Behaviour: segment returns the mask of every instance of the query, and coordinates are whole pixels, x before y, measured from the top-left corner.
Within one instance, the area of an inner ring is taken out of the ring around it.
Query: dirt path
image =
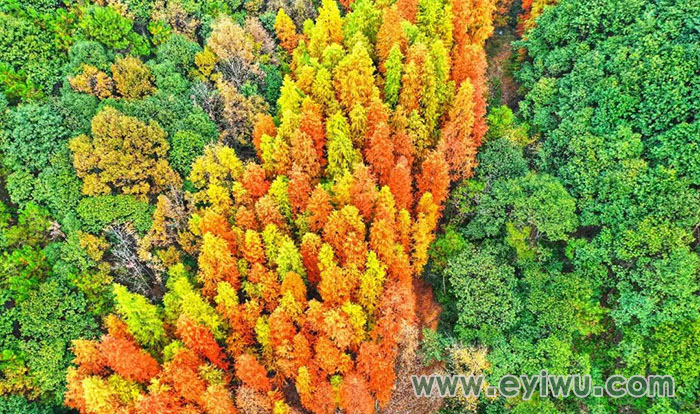
[[[514,27],[508,26],[507,27],[497,28],[487,42],[486,47],[488,65],[487,74],[490,96],[489,103],[492,107],[502,105],[506,105],[515,111],[517,108],[519,86],[513,77],[512,70],[512,60],[513,52],[512,42],[517,40]]]

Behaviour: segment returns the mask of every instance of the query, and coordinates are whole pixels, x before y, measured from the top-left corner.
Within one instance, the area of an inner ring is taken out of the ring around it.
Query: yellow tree
[[[275,30],[281,46],[290,53],[295,49],[299,40],[299,36],[296,32],[296,28],[293,21],[286,13],[284,9],[280,9],[276,17],[275,24]]]
[[[116,61],[111,67],[113,77],[116,88],[120,95],[126,98],[133,99],[137,99],[142,98],[155,92],[156,88],[152,84],[153,78],[149,68],[139,59],[131,56],[127,56]]]
[[[91,120],[91,136],[81,135],[70,141],[69,147],[73,153],[73,163],[79,177],[83,179],[83,193],[87,195],[107,194],[114,192],[139,196],[162,193],[170,186],[179,186],[180,179],[170,166],[167,159],[169,145],[166,139],[166,134],[158,124],[152,121],[147,124],[134,117],[124,115],[112,107],[106,107]]]

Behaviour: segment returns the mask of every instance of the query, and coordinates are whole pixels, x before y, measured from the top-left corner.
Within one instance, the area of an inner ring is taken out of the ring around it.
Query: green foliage
[[[424,328],[422,332],[423,338],[421,345],[421,352],[424,362],[427,364],[437,361],[441,361],[445,360],[445,354],[452,342],[451,338],[444,337],[440,332],[428,328]]]
[[[0,414],[55,414],[64,410],[59,411],[58,407],[49,406],[36,402],[29,402],[25,397],[18,395],[9,395],[5,396],[0,396]]]
[[[88,316],[87,304],[83,296],[56,282],[51,281],[41,285],[37,291],[32,293],[27,300],[21,303],[18,309],[17,318],[21,340],[17,345],[23,353],[33,356],[27,360],[32,383],[44,394],[56,393],[59,400],[65,386],[65,368],[73,358],[68,349],[72,339],[84,337],[95,337],[98,326],[94,318]]]
[[[521,147],[507,138],[500,137],[489,141],[481,148],[478,157],[479,163],[482,167],[478,171],[479,177],[487,182],[494,182],[500,180],[520,177],[526,174],[528,170],[528,164],[525,158]]]
[[[79,202],[80,197],[81,183],[72,167],[72,161],[68,149],[64,147],[53,156],[48,166],[38,174],[34,187],[33,200],[37,203],[45,207],[51,212],[53,216],[63,221],[64,218],[74,215],[75,210]]]
[[[4,157],[3,162],[8,169],[7,186],[10,198],[16,204],[23,206],[32,201],[49,209],[55,217],[62,219],[73,211],[77,205],[80,194],[80,184],[75,174],[66,144],[70,131],[67,127],[71,125],[75,118],[71,113],[70,118],[63,119],[62,115],[63,111],[52,104],[31,104],[20,105],[10,113],[6,128],[6,136],[2,143]]]
[[[83,10],[81,18],[78,24],[82,35],[87,39],[99,42],[108,48],[116,51],[125,52],[129,51],[134,54],[139,55],[146,55],[150,54],[150,47],[148,40],[134,30],[133,25],[133,21],[120,15],[114,8],[92,5]]]
[[[188,40],[185,36],[174,34],[167,38],[167,40],[158,47],[156,51],[156,58],[159,63],[172,63],[176,69],[181,75],[186,76],[193,70],[195,55],[203,50],[197,43]]]
[[[516,126],[515,116],[510,108],[506,106],[501,106],[492,109],[487,117],[489,129],[487,133],[487,138],[491,139],[498,138],[506,138],[514,143],[522,145],[530,144],[531,140],[528,134],[528,125],[522,123]]]
[[[90,314],[97,316],[104,316],[112,309],[113,301],[111,290],[111,283],[112,279],[109,273],[109,264],[101,261],[95,256],[86,250],[81,243],[81,239],[86,237],[76,230],[70,234],[64,242],[56,244],[53,249],[48,249],[47,256],[53,264],[52,269],[53,276],[57,279],[67,281],[84,295],[89,305]]]
[[[168,94],[182,94],[188,90],[190,86],[189,81],[182,75],[178,71],[172,62],[166,62],[158,64],[153,64],[149,65],[155,79],[156,86],[159,91]]]
[[[443,309],[441,324],[444,336],[454,335],[456,340],[464,343],[485,345],[489,348],[490,380],[494,381],[508,373],[536,373],[543,369],[556,373],[591,373],[590,357],[578,347],[580,338],[601,332],[601,320],[605,315],[598,302],[593,283],[579,274],[564,270],[567,264],[562,251],[579,226],[575,201],[556,177],[530,171],[522,143],[512,138],[512,131],[523,129],[519,120],[510,117],[510,112],[499,108],[490,113],[490,119],[504,119],[499,131],[491,131],[491,135],[480,151],[475,177],[462,183],[452,193],[445,212],[449,226],[433,244],[428,274]],[[499,404],[483,401],[487,412],[513,412]],[[558,410],[566,404],[530,407],[526,409]],[[457,403],[448,405],[448,412],[461,412],[462,407]],[[527,410],[516,403],[512,410]]]
[[[2,248],[10,248],[24,245],[33,247],[41,245],[46,242],[46,234],[51,224],[49,215],[46,211],[33,203],[29,203],[17,215],[16,219],[9,214],[9,209],[4,205],[2,205]],[[13,221],[12,226],[10,221]]]
[[[12,112],[9,122],[9,137],[2,144],[5,165],[14,171],[21,169],[32,171],[37,171],[42,169],[48,164],[49,160],[66,141],[70,132],[63,126],[62,119],[57,113],[54,107],[48,104],[28,104],[20,106]]]
[[[30,79],[28,79],[25,71],[21,70],[17,72],[10,66],[4,62],[0,62],[0,86],[11,103],[26,102],[36,98],[40,98],[42,94],[39,87],[33,83]]]
[[[106,227],[111,224],[132,223],[135,229],[140,232],[144,232],[150,229],[154,207],[146,202],[140,201],[133,197],[128,195],[104,195],[106,196],[89,197],[81,199],[77,208],[77,212],[78,216],[82,222],[84,230],[93,233],[99,233]]]
[[[124,2],[128,8],[129,12],[134,15],[136,22],[142,24],[147,21],[152,11],[155,2],[148,0],[128,0]]]
[[[190,97],[185,93],[178,94],[178,87],[173,90],[159,90],[154,94],[139,100],[124,100],[108,99],[101,102],[100,109],[108,106],[113,107],[125,115],[132,116],[146,123],[153,120],[157,122],[168,134],[171,138],[177,132],[178,126],[183,120],[193,113],[197,112],[199,108],[193,105]]]
[[[68,281],[51,272],[55,257],[50,250],[57,244],[48,242],[51,224],[48,212],[30,203],[14,217],[3,208],[2,221],[0,266],[3,270],[0,279],[0,299],[4,305],[0,309],[0,386],[18,389],[52,404],[60,404],[65,386],[65,370],[72,357],[68,349],[71,339],[97,335],[97,323],[88,311],[88,305],[81,293],[74,290]],[[13,409],[29,412],[41,406],[19,400],[8,399],[0,401],[0,410]]]
[[[45,13],[53,11],[58,4],[58,0],[18,0],[17,2],[20,7],[27,9],[32,9],[38,11],[36,12]]]
[[[31,291],[37,287],[40,280],[44,278],[48,268],[43,251],[29,246],[22,246],[3,256],[0,263],[0,267],[7,276],[3,284],[8,293],[14,297],[16,302],[20,302],[26,299]]]
[[[171,141],[172,148],[169,154],[170,165],[183,176],[188,176],[191,169],[192,162],[202,153],[204,148],[207,143],[201,135],[190,131],[177,131]]]
[[[76,136],[82,134],[88,134],[90,131],[90,121],[97,111],[98,103],[97,98],[91,95],[75,92],[68,87],[64,87],[56,105],[58,112],[63,117],[63,125],[70,131],[72,136]]]
[[[33,9],[25,9],[17,3],[9,2],[5,6],[10,11],[0,10],[0,81],[4,91],[12,102],[29,99],[39,96],[38,91],[49,93],[60,79],[60,69],[65,60],[65,53],[58,50],[53,31],[43,29],[54,24],[50,15],[40,15]]]
[[[63,69],[64,73],[70,75],[74,75],[82,71],[82,65],[90,65],[104,71],[108,71],[110,66],[114,59],[113,54],[102,46],[99,42],[90,40],[83,40],[73,44],[69,50],[68,55],[68,62]]]
[[[694,411],[700,391],[696,369],[696,347],[700,302],[698,295],[700,264],[697,247],[697,227],[700,222],[700,198],[698,194],[698,123],[700,72],[700,34],[697,30],[698,2],[672,1],[651,3],[639,0],[605,1],[565,0],[543,12],[536,25],[518,45],[528,52],[517,73],[526,97],[520,103],[519,122],[505,107],[492,110],[488,118],[490,129],[476,178],[487,181],[482,194],[477,185],[465,185],[454,205],[458,213],[449,220],[460,224],[458,230],[482,252],[489,251],[495,264],[514,266],[523,310],[520,321],[500,337],[478,333],[477,340],[488,340],[494,373],[536,371],[543,368],[561,372],[591,372],[598,381],[609,374],[643,375],[664,373],[676,376],[678,398],[673,400],[631,399],[585,401],[585,409],[566,401],[535,401],[515,404],[510,412],[573,412],[582,409],[592,412],[678,413]],[[489,145],[504,139],[527,149],[523,152],[503,144]],[[523,166],[528,164],[539,172],[522,175]],[[459,301],[465,297],[458,289],[450,292]],[[528,130],[537,145],[521,137]]]
[[[466,233],[475,238],[491,237],[503,234],[504,226],[508,223],[518,229],[530,228],[531,237],[535,241],[544,235],[551,241],[566,239],[567,235],[576,229],[578,221],[575,212],[575,201],[566,191],[558,180],[548,175],[530,173],[523,177],[514,179],[495,182],[490,192],[483,194],[472,220],[466,228]]]
[[[219,132],[217,125],[211,120],[207,114],[197,107],[193,112],[186,117],[179,120],[173,129],[176,131],[170,140],[171,148],[169,155],[169,160],[172,167],[184,177],[188,177],[193,162],[197,157],[203,153],[204,148],[207,144],[214,143],[218,140]]]
[[[494,332],[501,330],[507,330],[513,326],[522,305],[515,293],[517,282],[513,268],[506,264],[497,262],[494,256],[495,252],[481,250],[472,245],[468,245],[455,256],[450,259],[444,271],[454,293],[458,312],[455,331],[462,339],[469,341],[479,338],[488,343]]]
[[[283,73],[278,66],[262,63],[260,63],[260,69],[265,73],[264,79],[261,83],[262,94],[270,106],[274,108],[275,107],[280,96],[281,87],[283,83]]]
[[[681,322],[681,324],[667,324],[659,326],[655,331],[652,337],[651,351],[649,357],[645,358],[649,365],[646,369],[652,373],[662,373],[673,376],[677,386],[683,394],[692,392],[700,386],[700,356],[696,351],[700,345],[700,319]],[[692,406],[692,401],[687,405],[688,409]],[[634,367],[640,369],[645,367]],[[679,335],[680,331],[684,335]],[[671,355],[675,357],[669,359]]]

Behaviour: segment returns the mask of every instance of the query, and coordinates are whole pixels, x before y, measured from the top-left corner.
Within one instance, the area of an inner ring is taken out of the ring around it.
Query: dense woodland
[[[0,325],[0,414],[220,414],[573,413],[688,414],[700,411],[700,25],[700,3],[686,0],[0,0]],[[483,373],[493,383],[504,374],[535,374],[545,369],[554,374],[590,374],[598,384],[611,375],[674,375],[677,398],[493,399],[484,397],[416,400],[407,377],[417,373]]]

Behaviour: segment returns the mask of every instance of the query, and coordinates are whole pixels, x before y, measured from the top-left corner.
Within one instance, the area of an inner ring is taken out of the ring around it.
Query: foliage
[[[405,379],[428,368],[464,374],[486,374],[490,384],[506,373],[591,374],[597,384],[610,374],[673,374],[678,399],[523,399],[459,398],[443,401],[443,413],[683,413],[697,410],[700,331],[698,235],[700,168],[698,4],[685,1],[587,0],[255,0],[58,2],[53,0],[3,0],[0,9],[0,304],[0,413],[318,413],[435,412],[440,401],[413,404]],[[519,104],[488,108],[487,76],[503,79],[513,73],[521,84]],[[514,54],[487,41],[494,31],[503,41],[517,36]]]
[[[138,231],[145,232],[151,227],[151,215],[154,207],[129,195],[103,195],[105,196],[88,197],[81,199],[76,211],[82,223],[82,228],[89,232],[98,233],[110,224],[131,222]]]
[[[641,1],[597,2],[563,0],[553,7],[543,7],[555,2],[523,2],[521,54],[517,75],[525,93],[516,118],[507,108],[494,108],[488,116],[490,127],[475,178],[456,188],[446,210],[451,227],[433,249],[431,276],[445,310],[442,327],[462,340],[488,345],[493,378],[508,372],[533,372],[590,373],[599,384],[610,374],[646,375],[676,372],[676,400],[635,399],[627,398],[608,400],[536,399],[503,404],[481,400],[478,408],[493,412],[595,412],[676,413],[692,411],[699,391],[692,367],[696,357],[682,350],[692,348],[697,329],[699,259],[697,248],[698,205],[696,164],[689,156],[696,146],[698,63],[698,36],[692,16],[700,12],[697,5],[679,1],[650,4]],[[515,319],[507,310],[519,307]],[[684,374],[674,370],[686,366]]]
[[[68,136],[69,132],[62,124],[62,119],[51,105],[29,104],[18,107],[12,114],[8,122],[9,136],[3,143],[4,164],[14,171],[21,169],[26,169],[32,172],[41,171],[48,163],[50,158],[58,149]]]
[[[133,21],[130,19],[121,15],[115,8],[109,6],[103,7],[104,6],[91,5],[81,11],[81,17],[78,26],[82,36],[87,39],[97,41],[109,49],[122,52],[130,51],[137,55],[148,55],[150,52],[150,46],[145,38],[134,30]]]
[[[255,116],[275,107],[289,57],[276,46],[271,20],[256,17],[265,10],[236,1],[192,3],[140,1],[98,3],[9,0],[0,5],[0,103],[1,199],[14,203],[2,211],[2,247],[0,293],[4,306],[0,324],[3,334],[0,382],[1,409],[13,412],[63,412],[66,362],[71,359],[68,341],[96,336],[96,321],[114,310],[134,328],[146,302],[127,298],[136,291],[158,301],[165,293],[165,268],[181,261],[191,266],[197,263],[185,253],[199,242],[188,227],[191,197],[182,191],[182,177],[188,177],[194,160],[221,137],[246,145],[250,138],[236,136],[241,131],[251,135]],[[242,35],[242,45],[252,48],[241,78],[236,62],[222,61],[214,54],[205,77],[200,56],[207,46],[229,48],[231,41],[221,29],[210,36],[215,20],[230,22],[227,28]],[[27,330],[40,324],[32,314],[53,325],[45,340]],[[136,392],[129,381],[115,378],[107,382],[125,394]],[[106,390],[105,382],[87,381],[85,387],[98,396]],[[128,343],[108,341],[107,352],[134,350]],[[221,389],[212,390],[208,407],[219,407],[224,396]],[[295,18],[314,15],[308,9],[289,12]],[[112,294],[112,281],[128,288]],[[191,335],[199,335],[198,326],[187,326]],[[54,303],[64,297],[65,308]],[[49,318],[45,310],[58,310]],[[168,193],[167,203],[159,201]],[[167,243],[177,242],[178,250]],[[157,337],[151,328],[146,334]]]
[[[120,286],[115,287],[117,314],[106,319],[109,334],[98,341],[79,341],[75,369],[70,370],[66,405],[87,413],[97,409],[150,411],[157,405],[166,412],[195,406],[207,411],[214,404],[247,412],[257,405],[262,412],[285,413],[303,409],[322,414],[340,408],[346,412],[373,413],[376,406],[386,407],[391,399],[401,335],[416,317],[413,278],[421,274],[451,182],[472,175],[480,136],[474,135],[473,124],[486,122],[474,110],[478,96],[470,79],[452,80],[449,55],[461,56],[447,29],[422,10],[418,15],[417,36],[399,35],[382,39],[382,47],[399,51],[414,68],[413,80],[396,84],[388,101],[383,95],[385,76],[372,57],[383,32],[378,29],[389,6],[360,1],[342,17],[335,1],[324,1],[316,21],[305,24],[303,33],[287,10],[278,12],[275,26],[282,48],[290,52],[290,72],[280,81],[275,119],[255,91],[264,68],[254,53],[273,58],[258,23],[219,16],[212,24],[205,48],[193,57],[198,68],[195,100],[222,130],[218,144],[201,116],[179,125],[171,137],[169,157],[176,170],[189,174],[192,207],[185,225],[177,224],[174,199],[159,198],[153,228],[147,237],[157,249],[139,253],[145,256],[158,255],[170,264],[162,308]],[[519,226],[536,225],[555,238],[569,229],[572,218],[565,213],[561,223],[529,219],[528,201],[543,196],[526,180],[508,200],[498,202],[516,205],[512,220]],[[109,398],[122,393],[114,381],[160,384],[163,387],[139,387],[134,398]],[[113,360],[118,348],[143,364],[142,369]],[[429,13],[445,13],[451,25],[450,7],[435,3]],[[300,402],[289,397],[284,384],[294,384]],[[391,76],[399,80],[402,69],[389,66]],[[144,121],[129,119],[129,123],[149,131]],[[78,148],[80,142],[72,141],[74,153],[93,153]],[[397,15],[398,29],[409,23]],[[194,258],[186,267],[182,257]],[[248,147],[258,158],[245,155]]]
[[[112,107],[106,107],[95,116],[91,123],[92,138],[84,135],[72,139],[69,146],[73,153],[74,163],[78,176],[83,179],[83,193],[87,195],[109,194],[114,191],[139,196],[145,196],[177,184],[179,178],[171,168],[166,158],[169,148],[165,133],[157,123],[151,122],[147,125],[136,118],[125,116]]]
[[[47,26],[51,27],[56,23],[54,16],[47,14],[41,14],[35,9],[31,7],[26,8],[14,1],[9,1],[4,3],[0,13],[0,21],[2,29],[0,33],[0,82],[2,86],[2,90],[13,103],[20,101],[28,101],[39,97],[45,93],[50,93],[55,85],[60,79],[60,69],[66,58],[65,53],[59,50],[55,33],[51,30],[43,30]]]
[[[51,406],[60,403],[65,385],[65,370],[71,359],[69,349],[70,341],[77,338],[93,336],[97,330],[97,321],[88,311],[86,299],[71,283],[52,272],[54,261],[52,250],[55,245],[47,242],[50,225],[47,212],[30,203],[15,217],[5,214],[2,235],[2,254],[0,261],[4,274],[0,281],[0,292],[4,305],[0,314],[2,334],[0,344],[2,351],[0,388],[4,394],[9,393],[17,394],[17,398],[4,397],[1,408],[30,411],[43,410],[42,405],[30,405],[18,395],[22,395],[30,399],[41,399]]]

